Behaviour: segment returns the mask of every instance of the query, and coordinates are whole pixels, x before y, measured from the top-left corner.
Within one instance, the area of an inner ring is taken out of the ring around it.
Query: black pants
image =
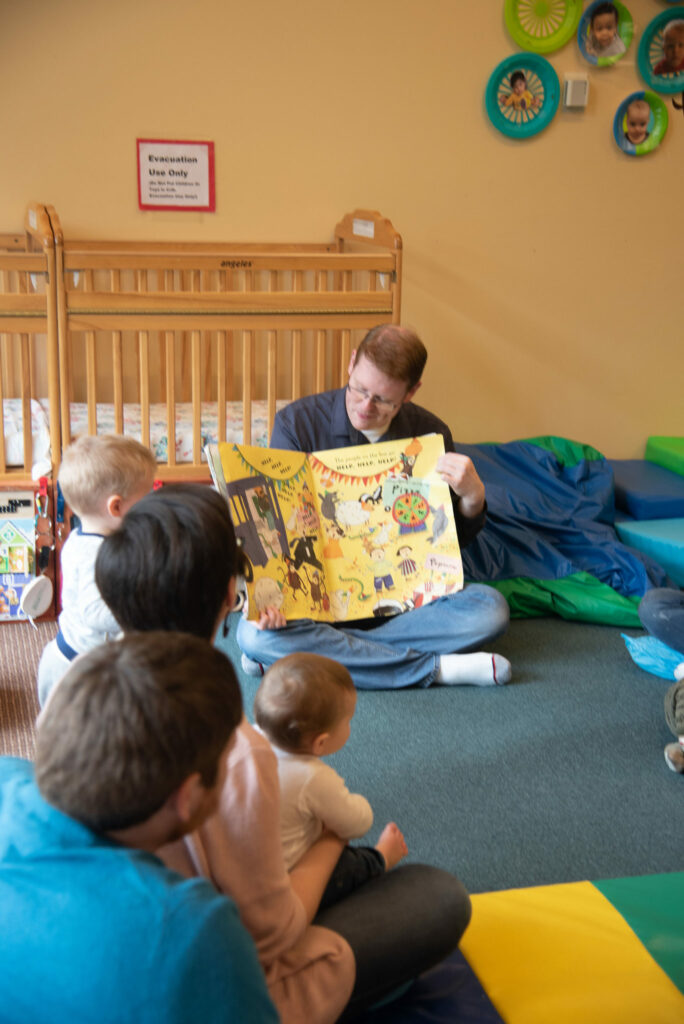
[[[471,908],[469,896],[461,882],[453,875],[441,869],[419,864],[410,864],[397,867],[353,891],[348,897],[319,912],[314,923],[340,933],[351,946],[356,962],[356,982],[348,1005],[340,1020],[346,1021],[443,960],[455,949],[470,920]]]
[[[378,850],[372,847],[356,846],[345,846],[323,894],[319,908],[319,912],[331,906],[348,895],[364,883],[385,873],[385,863],[384,858]]]

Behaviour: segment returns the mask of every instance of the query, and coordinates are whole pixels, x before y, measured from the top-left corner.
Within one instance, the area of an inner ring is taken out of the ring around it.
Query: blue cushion
[[[608,460],[614,474],[615,504],[617,509],[627,513],[638,520],[645,520],[684,517],[684,477],[650,461],[636,460]]]
[[[677,585],[684,586],[684,517],[643,521],[635,520],[616,522],[615,528],[621,541],[626,545],[636,549],[652,557],[662,566]]]

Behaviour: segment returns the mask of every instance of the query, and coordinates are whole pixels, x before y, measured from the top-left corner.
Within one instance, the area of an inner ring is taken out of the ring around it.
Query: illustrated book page
[[[442,435],[431,435],[307,454],[225,442],[206,446],[207,458],[217,490],[226,497],[239,541],[249,561],[247,583],[249,619],[256,619],[267,606],[279,607],[288,620],[306,618],[334,622],[398,614],[463,587],[463,571],[449,487],[436,472],[436,463],[444,451]]]

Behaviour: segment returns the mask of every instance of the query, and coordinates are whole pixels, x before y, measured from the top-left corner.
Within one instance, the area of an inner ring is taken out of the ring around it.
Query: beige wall
[[[326,240],[342,213],[357,206],[378,208],[402,231],[405,246],[404,321],[418,328],[432,353],[420,398],[445,418],[463,441],[504,440],[544,433],[562,434],[594,445],[613,457],[639,457],[649,434],[684,432],[684,368],[680,268],[684,117],[670,105],[670,131],[658,151],[641,159],[624,156],[612,141],[613,112],[624,96],[643,85],[636,69],[636,44],[616,67],[595,71],[581,60],[574,40],[548,57],[558,72],[588,70],[591,94],[586,112],[560,112],[544,133],[519,143],[495,132],[484,111],[483,90],[494,65],[517,49],[503,27],[503,0],[251,0],[3,0],[0,39],[0,140],[0,230],[17,229],[29,198],[54,204],[71,237]],[[216,147],[216,214],[142,212],[137,209],[135,137],[213,139]],[[626,0],[639,32],[666,5],[648,0]]]

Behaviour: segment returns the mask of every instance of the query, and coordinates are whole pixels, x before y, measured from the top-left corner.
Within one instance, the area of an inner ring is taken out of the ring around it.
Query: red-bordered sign
[[[145,210],[187,210],[215,212],[215,187],[214,142],[137,139],[138,188],[139,208]]]

